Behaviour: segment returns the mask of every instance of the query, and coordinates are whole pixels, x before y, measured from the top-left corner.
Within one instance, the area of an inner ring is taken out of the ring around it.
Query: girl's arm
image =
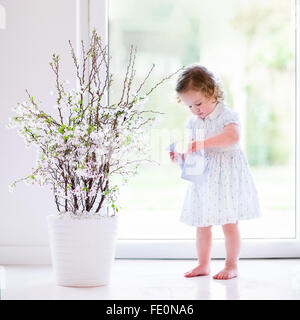
[[[233,123],[231,123],[225,126],[224,125],[224,130],[222,133],[207,139],[198,141],[194,141],[188,145],[188,149],[187,153],[189,153],[208,148],[216,148],[214,147],[220,148],[229,146],[235,144],[239,141],[240,136],[239,129],[237,125]]]

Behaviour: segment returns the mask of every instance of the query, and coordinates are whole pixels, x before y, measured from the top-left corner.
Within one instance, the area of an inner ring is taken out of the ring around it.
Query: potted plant
[[[180,69],[160,81],[144,94],[140,93],[154,66],[150,70],[135,92],[131,94],[135,71],[136,50],[131,46],[129,60],[119,100],[111,104],[106,103],[104,97],[114,80],[109,72],[109,62],[111,58],[96,31],[94,29],[87,49],[81,41],[81,60],[77,57],[71,42],[69,43],[78,84],[77,89],[66,90],[66,81],[61,80],[59,55],[53,54],[50,65],[55,75],[56,99],[55,114],[50,114],[41,109],[40,104],[26,89],[28,98],[24,103],[19,103],[12,109],[18,114],[9,120],[9,127],[17,128],[19,133],[25,140],[27,146],[36,145],[38,156],[36,166],[30,174],[23,178],[15,181],[10,186],[11,192],[19,181],[43,186],[50,185],[58,213],[47,216],[52,263],[57,284],[65,286],[95,286],[108,284],[115,251],[119,207],[117,201],[120,189],[118,184],[113,184],[113,177],[117,175],[122,177],[122,185],[127,184],[129,177],[137,174],[137,170],[141,163],[148,161],[149,144],[145,142],[158,112],[145,109],[145,102],[156,87],[177,73]]]

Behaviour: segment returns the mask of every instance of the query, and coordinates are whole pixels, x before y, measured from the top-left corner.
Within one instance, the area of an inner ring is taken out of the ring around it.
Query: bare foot
[[[210,267],[207,265],[199,265],[193,269],[192,270],[185,273],[184,275],[185,277],[189,277],[204,276],[209,275],[210,271]]]
[[[225,268],[220,271],[220,272],[213,276],[213,279],[224,280],[232,279],[233,278],[238,276],[238,271],[237,266],[225,266]]]

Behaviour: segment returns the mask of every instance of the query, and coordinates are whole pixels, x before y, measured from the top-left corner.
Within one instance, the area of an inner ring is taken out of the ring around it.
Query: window
[[[280,1],[257,0],[253,1],[231,0],[224,2],[206,0],[196,1],[171,0],[143,2],[136,0],[117,1],[109,0],[109,40],[110,52],[113,57],[110,71],[115,74],[115,89],[110,95],[110,99],[114,100],[114,92],[118,92],[124,73],[131,43],[137,46],[137,79],[141,79],[154,62],[157,66],[148,83],[148,89],[156,81],[177,69],[182,65],[198,62],[206,66],[221,78],[225,91],[225,98],[228,106],[238,111],[242,120],[242,146],[247,156],[258,190],[263,211],[263,218],[240,222],[243,238],[256,239],[292,239],[296,237],[295,183],[295,1]],[[160,159],[161,165],[145,165],[141,168],[140,173],[129,182],[129,187],[123,190],[120,235],[120,239],[194,239],[194,234],[191,228],[178,221],[186,185],[179,177],[180,171],[176,165],[163,160],[161,140],[154,136],[160,130],[167,129],[175,134],[182,128],[188,113],[185,107],[171,100],[170,96],[174,90],[174,81],[170,81],[155,92],[149,103],[151,109],[164,112],[161,123],[153,132],[153,153],[155,160]],[[216,226],[213,231],[215,238],[223,238],[221,227]]]

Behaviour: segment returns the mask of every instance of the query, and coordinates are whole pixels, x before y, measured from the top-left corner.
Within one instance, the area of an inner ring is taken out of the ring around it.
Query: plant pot
[[[115,253],[118,223],[118,216],[93,216],[93,215],[77,217],[68,213],[47,216],[48,230],[50,241],[51,258],[56,281],[58,285],[63,286],[86,287],[107,285],[110,281],[111,274]]]

